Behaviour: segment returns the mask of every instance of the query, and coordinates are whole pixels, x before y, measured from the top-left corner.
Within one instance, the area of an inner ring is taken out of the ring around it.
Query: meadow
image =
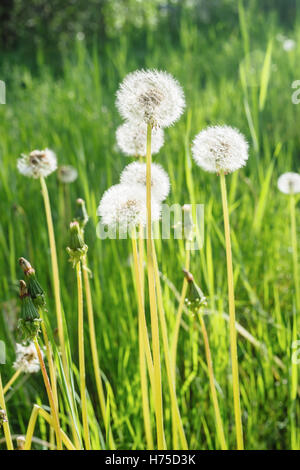
[[[30,260],[46,293],[47,307],[46,324],[53,348],[58,341],[48,235],[39,181],[25,178],[16,170],[19,154],[49,147],[56,152],[59,165],[70,164],[78,170],[78,178],[73,184],[61,184],[55,172],[47,178],[56,238],[63,308],[68,332],[67,347],[71,351],[75,401],[79,410],[76,279],[66,251],[69,241],[69,225],[75,214],[77,197],[85,200],[89,218],[86,234],[98,353],[105,393],[108,428],[104,426],[94,378],[86,310],[84,319],[86,366],[87,403],[92,449],[112,448],[110,434],[117,449],[146,449],[139,370],[138,308],[133,278],[133,266],[130,240],[100,240],[96,235],[98,203],[105,189],[118,182],[120,172],[131,160],[116,148],[115,131],[122,122],[114,103],[119,84],[128,73],[137,69],[155,68],[169,72],[179,81],[185,92],[187,107],[180,120],[165,131],[165,145],[153,159],[164,167],[172,182],[167,204],[204,204],[205,232],[203,249],[191,252],[190,270],[207,299],[204,314],[211,349],[217,392],[227,445],[231,449],[236,448],[229,343],[227,277],[221,194],[218,178],[198,168],[190,156],[193,137],[207,125],[226,124],[238,128],[249,141],[250,154],[247,166],[227,177],[238,330],[238,352],[242,417],[246,449],[279,450],[300,448],[300,412],[297,368],[292,365],[293,353],[297,352],[298,327],[290,230],[289,198],[277,190],[277,179],[283,172],[300,171],[299,105],[292,103],[292,83],[300,77],[300,21],[296,18],[292,27],[286,31],[275,16],[261,11],[243,10],[241,2],[235,26],[230,28],[220,23],[200,29],[188,18],[182,17],[176,33],[167,30],[147,31],[141,36],[121,35],[105,44],[88,44],[79,36],[71,49],[61,52],[56,61],[41,48],[25,61],[10,53],[1,58],[1,78],[6,84],[6,105],[0,105],[0,339],[6,343],[6,364],[0,365],[3,385],[7,383],[14,372],[16,325],[20,312],[18,281],[23,275],[18,263],[20,256]],[[184,309],[179,334],[176,370],[176,388],[178,403],[189,449],[220,449],[215,427],[204,347],[199,320]],[[184,240],[156,240],[156,246],[170,345],[173,337],[182,285],[185,260]],[[13,436],[25,435],[33,404],[50,409],[40,372],[36,374],[22,374],[5,396],[10,428]],[[164,361],[162,357],[162,374],[166,448],[172,449],[171,404]],[[54,440],[45,421],[40,417],[35,428],[32,449],[46,449]],[[60,371],[58,378],[61,426],[71,438],[65,382]],[[296,42],[293,48],[285,50],[282,34]],[[5,441],[0,430],[0,446],[5,449]],[[296,205],[296,218],[300,227],[299,209]],[[55,361],[61,371],[58,356],[55,351]],[[154,436],[154,416],[150,413]]]

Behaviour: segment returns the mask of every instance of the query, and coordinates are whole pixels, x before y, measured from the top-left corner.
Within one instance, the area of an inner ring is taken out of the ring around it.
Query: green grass
[[[250,159],[246,168],[227,178],[229,193],[237,315],[237,320],[247,331],[249,335],[239,335],[238,346],[245,445],[247,449],[291,449],[291,347],[293,339],[293,314],[294,294],[289,227],[289,200],[277,190],[277,177],[285,171],[300,171],[299,108],[291,103],[291,83],[300,77],[300,48],[285,52],[275,36],[280,30],[275,20],[240,10],[241,22],[230,31],[220,24],[200,30],[183,20],[175,38],[167,31],[145,34],[144,43],[137,46],[134,37],[120,37],[118,43],[111,41],[99,52],[96,46],[87,49],[82,41],[59,57],[61,67],[53,69],[42,51],[38,51],[34,67],[19,64],[10,56],[2,58],[1,77],[7,83],[7,104],[0,107],[0,251],[0,338],[7,344],[7,364],[0,366],[4,384],[11,378],[14,358],[14,332],[9,328],[18,313],[17,281],[22,275],[16,260],[21,256],[29,259],[37,271],[38,277],[47,292],[48,316],[51,327],[55,330],[55,315],[47,231],[39,182],[22,177],[16,171],[16,161],[20,153],[48,146],[56,151],[60,164],[73,164],[79,171],[79,179],[64,191],[53,174],[47,180],[52,206],[57,242],[63,302],[73,360],[78,368],[76,284],[65,248],[68,241],[68,224],[74,214],[76,197],[84,197],[91,220],[86,230],[99,353],[103,377],[110,391],[107,408],[117,449],[141,449],[145,447],[138,364],[138,324],[137,305],[132,279],[130,241],[109,240],[101,241],[96,236],[96,207],[105,189],[118,181],[120,171],[130,160],[119,153],[115,146],[115,131],[121,120],[114,106],[115,94],[119,83],[128,72],[141,67],[157,67],[172,73],[182,85],[186,93],[187,109],[180,121],[166,132],[165,145],[153,160],[162,164],[170,175],[172,190],[167,202],[183,204],[193,202],[205,204],[205,241],[203,249],[192,254],[191,270],[208,299],[206,323],[210,340],[220,407],[229,448],[235,447],[228,323],[223,314],[227,312],[226,264],[221,199],[218,177],[203,172],[190,161],[190,144],[195,134],[208,124],[223,123],[238,127],[250,142]],[[184,322],[180,331],[176,382],[179,404],[189,446],[193,449],[218,449],[202,338],[197,320],[184,314]],[[158,241],[158,261],[163,275],[162,288],[170,338],[172,334],[178,302],[175,289],[180,292],[183,279],[184,249],[181,240]],[[47,404],[41,374],[22,378],[7,396],[7,408],[13,434],[25,433],[33,404]],[[103,448],[107,440],[99,409],[86,328],[86,352],[87,386],[94,409],[89,405],[93,446]],[[163,365],[165,421],[167,444],[171,446],[170,404],[165,370]],[[48,440],[48,431],[43,421],[39,419],[35,436]],[[300,40],[300,23],[296,23],[289,37]],[[282,360],[282,368],[276,363],[275,356]],[[293,411],[299,423],[299,402],[298,409]],[[251,51],[250,60],[244,58],[245,52]]]

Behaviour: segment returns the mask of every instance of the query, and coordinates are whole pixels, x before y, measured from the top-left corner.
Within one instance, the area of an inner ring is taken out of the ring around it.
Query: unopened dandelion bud
[[[195,283],[193,276],[190,272],[184,269],[183,271],[188,282],[187,294],[185,300],[185,302],[188,308],[194,313],[198,311],[200,307],[206,305],[206,299],[202,291],[199,286]]]
[[[76,221],[70,222],[70,242],[68,248],[67,246],[67,251],[70,257],[70,261],[71,261],[74,267],[78,262],[82,260],[83,256],[87,253],[88,248],[83,239],[79,223]]]
[[[82,198],[78,198],[76,201],[76,203],[77,207],[75,220],[78,222],[81,229],[84,230],[85,227],[89,219],[89,217],[86,210],[85,202]]]
[[[36,277],[35,271],[31,264],[24,258],[22,256],[19,260],[19,263],[26,277],[27,281],[27,286],[28,292],[34,304],[37,308],[41,308],[45,306],[45,297],[44,292],[41,286]]]
[[[41,320],[38,312],[30,296],[25,282],[21,280],[20,283],[21,314],[18,324],[18,331],[21,338],[25,341],[29,340],[33,340],[38,334],[40,330],[40,324]]]
[[[8,422],[7,417],[5,410],[1,409],[0,410],[0,429],[3,425],[3,423]]]

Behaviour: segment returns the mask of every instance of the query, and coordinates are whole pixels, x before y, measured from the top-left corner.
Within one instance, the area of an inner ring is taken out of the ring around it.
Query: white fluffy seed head
[[[147,136],[147,126],[144,122],[139,124],[132,122],[126,122],[117,128],[116,135],[117,145],[124,154],[130,156],[146,156]],[[152,131],[151,142],[151,150],[152,154],[157,154],[164,143],[164,133],[162,129],[158,128],[154,128]]]
[[[178,120],[185,107],[185,100],[183,91],[176,79],[166,72],[154,70],[139,70],[127,75],[121,84],[117,94],[116,105],[122,117],[133,122],[150,124],[154,127],[168,127]]]
[[[24,346],[21,344],[16,344],[16,359],[13,365],[14,369],[19,370],[25,373],[29,373],[29,374],[38,372],[40,368],[40,364],[35,346],[32,341],[28,346]]]
[[[169,177],[167,173],[160,164],[152,163],[151,168],[151,190],[152,196],[156,199],[161,202],[166,199],[170,191],[170,184]],[[120,179],[121,184],[132,185],[137,185],[141,186],[146,192],[146,163],[134,162],[125,167],[125,168],[121,174]]]
[[[59,180],[63,183],[68,184],[73,182],[77,179],[78,175],[78,173],[77,169],[70,165],[63,165],[58,167],[58,171],[57,175]]]
[[[283,174],[279,177],[277,184],[280,191],[285,194],[295,194],[300,192],[300,174],[292,172],[288,172]]]
[[[193,142],[192,151],[193,157],[197,165],[206,171],[216,173],[223,171],[225,174],[233,172],[245,165],[248,158],[248,144],[242,134],[236,129],[229,126],[215,126],[213,127],[209,127],[200,132],[195,138]]]
[[[97,215],[101,216],[101,222],[109,227],[124,229],[131,227],[135,227],[139,225],[146,226],[147,220],[146,191],[141,185],[133,185],[129,186],[124,184],[118,184],[109,188],[103,195],[97,210]],[[151,213],[153,222],[160,220],[160,212],[161,210],[159,202],[154,198],[152,198],[152,209]]]
[[[43,150],[36,150],[32,151],[29,155],[22,154],[21,158],[18,159],[17,166],[19,172],[25,176],[35,178],[46,177],[57,169],[57,159],[55,153],[51,150],[47,148]]]

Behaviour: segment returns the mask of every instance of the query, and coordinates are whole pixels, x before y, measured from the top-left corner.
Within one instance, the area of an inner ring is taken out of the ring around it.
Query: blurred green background
[[[47,233],[39,183],[17,174],[16,161],[20,154],[36,148],[53,147],[60,164],[73,164],[79,171],[78,181],[64,188],[54,173],[46,180],[49,188],[58,247],[63,301],[74,364],[77,360],[76,288],[73,270],[67,260],[68,224],[74,213],[76,197],[84,197],[91,218],[87,230],[99,353],[103,376],[112,388],[111,414],[112,426],[118,448],[144,448],[144,442],[138,364],[137,308],[131,273],[130,242],[113,240],[101,241],[96,237],[96,207],[105,189],[118,182],[119,173],[130,160],[119,153],[115,141],[115,131],[121,120],[114,106],[115,93],[124,75],[138,68],[156,68],[167,70],[179,80],[186,94],[187,109],[180,121],[166,132],[165,145],[155,158],[169,173],[172,185],[168,203],[205,203],[205,244],[201,251],[193,253],[190,269],[208,298],[207,319],[221,410],[229,445],[234,448],[233,418],[229,353],[228,324],[222,313],[227,312],[226,270],[219,182],[215,175],[205,174],[191,162],[190,145],[195,134],[208,124],[224,123],[240,128],[250,143],[250,159],[246,168],[228,177],[238,321],[247,331],[239,337],[239,351],[242,403],[246,447],[250,449],[287,449],[299,444],[299,410],[291,398],[291,367],[292,343],[296,330],[289,228],[288,199],[277,191],[277,177],[285,171],[300,171],[299,106],[292,104],[292,83],[300,77],[300,4],[296,0],[202,1],[75,0],[68,2],[34,0],[30,2],[0,2],[1,41],[0,77],[6,84],[6,105],[0,105],[0,339],[7,343],[7,364],[0,366],[4,383],[11,377],[13,370],[16,319],[18,315],[17,282],[21,275],[17,260],[21,255],[31,260],[47,293],[50,325],[54,332],[56,328]],[[202,340],[196,320],[186,316],[180,333],[177,374],[177,393],[189,445],[194,449],[218,449]],[[177,302],[174,290],[181,291],[184,247],[181,241],[169,240],[157,243],[160,268],[164,275],[163,289],[170,339],[174,328]],[[7,405],[13,434],[24,434],[33,403],[47,402],[39,374],[32,377],[23,377],[7,396]],[[87,387],[96,412],[90,416],[94,437],[103,431],[93,378],[88,339],[86,335]],[[170,401],[166,391],[164,398],[167,441],[170,447]],[[40,422],[37,433],[47,441],[47,432]],[[163,369],[164,390],[168,389]]]

